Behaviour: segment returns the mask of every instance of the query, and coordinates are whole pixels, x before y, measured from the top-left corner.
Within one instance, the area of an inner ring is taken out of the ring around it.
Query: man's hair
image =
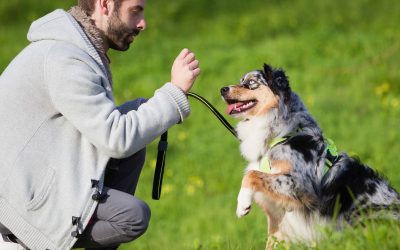
[[[89,15],[93,14],[94,10],[95,10],[95,6],[96,0],[78,0],[78,6],[80,7]],[[118,11],[120,7],[123,0],[113,0],[114,2],[115,11]]]

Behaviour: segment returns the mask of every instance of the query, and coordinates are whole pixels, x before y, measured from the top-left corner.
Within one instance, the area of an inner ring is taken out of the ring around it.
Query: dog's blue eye
[[[249,80],[244,86],[249,89],[252,90],[257,89],[260,85],[259,83],[254,80]]]

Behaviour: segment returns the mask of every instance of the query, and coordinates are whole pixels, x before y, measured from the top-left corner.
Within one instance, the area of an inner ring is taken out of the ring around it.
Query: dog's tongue
[[[227,114],[231,114],[233,110],[237,110],[242,106],[245,104],[242,102],[236,102],[238,103],[229,104],[226,111]]]

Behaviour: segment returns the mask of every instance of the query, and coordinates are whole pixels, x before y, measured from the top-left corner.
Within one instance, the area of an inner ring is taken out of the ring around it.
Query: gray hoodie
[[[76,240],[73,232],[81,233],[88,223],[95,209],[97,202],[91,198],[94,193],[101,192],[105,167],[110,158],[124,158],[132,155],[173,125],[182,121],[189,113],[189,105],[185,94],[171,83],[167,83],[155,92],[154,96],[141,106],[134,102],[129,102],[123,105],[123,113],[114,104],[110,81],[107,77],[106,68],[97,52],[82,29],[73,17],[63,10],[56,10],[33,23],[28,33],[29,45],[13,60],[0,77],[0,160],[0,223],[7,227],[25,244],[32,249],[67,249],[72,247]],[[99,185],[92,185],[92,180],[99,180]],[[72,217],[80,218],[72,223]]]

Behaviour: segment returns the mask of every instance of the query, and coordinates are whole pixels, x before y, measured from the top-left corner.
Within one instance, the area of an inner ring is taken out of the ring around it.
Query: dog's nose
[[[229,87],[224,87],[220,89],[221,94],[223,95],[227,93],[228,91],[229,93]]]

